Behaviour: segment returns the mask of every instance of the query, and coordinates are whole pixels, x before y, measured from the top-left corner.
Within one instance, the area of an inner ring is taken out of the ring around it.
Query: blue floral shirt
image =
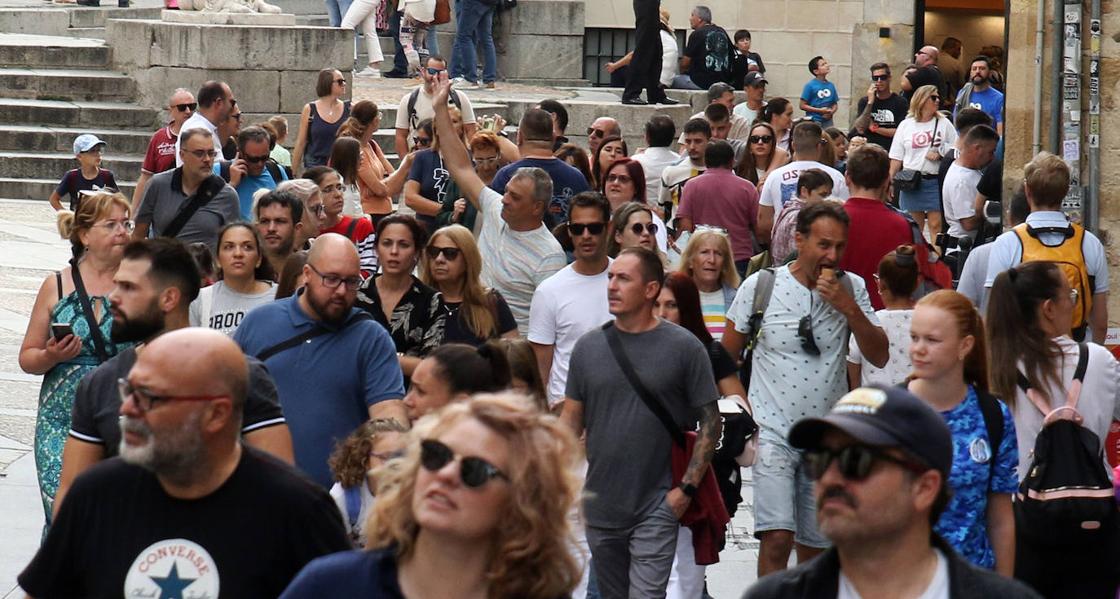
[[[953,462],[949,480],[953,496],[934,529],[966,559],[978,566],[992,569],[995,565],[995,558],[988,534],[987,508],[989,494],[1013,494],[1018,488],[1017,468],[1019,460],[1014,422],[1008,407],[1001,400],[1000,409],[1004,423],[1002,440],[997,451],[993,453],[975,389],[970,384],[965,400],[942,415],[952,434],[953,444]],[[992,458],[996,460],[994,473],[990,470],[989,462]]]

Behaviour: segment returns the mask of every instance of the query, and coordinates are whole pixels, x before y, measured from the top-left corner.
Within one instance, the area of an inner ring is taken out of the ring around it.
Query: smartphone
[[[51,323],[50,328],[51,326],[52,335],[56,341],[61,341],[68,336],[73,334],[73,329],[71,324],[67,323]]]

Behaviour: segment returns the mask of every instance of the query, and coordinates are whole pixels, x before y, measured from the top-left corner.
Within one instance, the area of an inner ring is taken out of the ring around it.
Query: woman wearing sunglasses
[[[955,291],[939,290],[922,298],[914,309],[910,327],[910,356],[914,373],[907,382],[907,389],[939,412],[949,427],[953,440],[953,464],[948,478],[953,497],[933,529],[970,562],[1010,577],[1014,569],[1015,525],[1010,498],[1019,485],[1016,472],[1019,462],[1014,422],[1006,405],[988,393],[988,372],[984,323],[970,300]],[[1004,430],[1001,439],[992,439],[988,431],[1000,429]],[[996,417],[1003,423],[988,422]]]
[[[700,225],[692,234],[681,257],[681,272],[690,277],[698,290],[703,321],[710,335],[718,341],[722,338],[726,320],[726,314],[734,298],[740,282],[740,278],[734,264],[732,252],[727,233]]]
[[[554,417],[543,415],[522,398],[514,395],[485,395],[449,406],[417,423],[404,456],[392,462],[380,479],[374,513],[368,524],[367,550],[339,553],[310,562],[280,597],[286,599],[333,597],[485,597],[493,599],[554,599],[569,595],[580,579],[580,568],[568,549],[572,542],[567,515],[576,498],[577,484],[572,475],[577,444],[569,431]]]
[[[621,250],[631,247],[640,246],[660,254],[657,244],[658,227],[655,221],[656,217],[648,206],[635,202],[627,202],[614,210],[611,221],[611,233],[608,252],[612,257],[617,256]]]
[[[326,165],[339,128],[350,115],[350,102],[340,99],[346,92],[347,82],[340,71],[332,69],[324,69],[319,72],[315,90],[318,99],[303,106],[296,142],[292,150],[292,166],[294,177],[299,177],[305,168]]]
[[[1058,265],[1051,262],[1029,262],[1003,272],[996,277],[990,293],[987,324],[990,341],[991,377],[994,392],[1005,398],[1013,414],[1023,466],[1019,471],[1021,480],[1028,474],[1030,456],[1046,415],[1070,400],[1081,349],[1069,336],[1073,307],[1077,302],[1077,294]],[[1027,527],[1021,527],[1017,532],[1015,576],[1048,597],[1112,597],[1117,587],[1115,564],[1117,552],[1116,539],[1103,535],[1102,542],[1079,546],[1053,544]],[[1075,406],[1083,427],[1102,442],[1109,433],[1111,421],[1120,418],[1120,366],[1107,348],[1086,342],[1087,364]],[[1033,399],[1018,385],[1018,376],[1026,378]]]
[[[442,343],[446,316],[439,293],[422,282],[412,274],[420,259],[421,249],[427,240],[427,233],[414,217],[394,213],[378,222],[375,236],[380,272],[364,281],[358,290],[355,306],[368,312],[389,331],[397,350],[401,369],[405,377],[410,377],[422,358]]]
[[[504,349],[496,343],[488,342],[478,347],[461,344],[446,344],[439,347],[419,363],[414,372],[409,390],[404,400],[410,421],[414,421],[453,402],[465,401],[477,393],[501,391],[510,387],[511,379],[509,363]]]
[[[936,86],[927,85],[918,88],[911,98],[908,116],[899,125],[893,138],[889,153],[891,161],[890,173],[892,181],[900,171],[914,172],[917,178],[915,187],[911,189],[897,189],[898,182],[894,183],[899,199],[900,208],[910,213],[923,231],[928,219],[930,239],[935,238],[941,231],[940,189],[937,177],[941,158],[955,147],[958,134],[949,119],[943,118],[939,114],[940,98]]]
[[[764,122],[757,122],[752,127],[748,141],[748,151],[744,153],[742,158],[736,168],[737,175],[750,181],[760,190],[769,172],[788,163],[790,156],[786,150],[778,147],[778,137],[773,126]]]
[[[516,322],[507,303],[498,291],[484,287],[481,282],[482,259],[475,239],[471,232],[461,225],[450,225],[436,231],[432,236],[421,259],[420,278],[423,283],[439,291],[447,315],[443,338],[443,343],[461,343],[477,347],[487,340],[499,337],[518,338]]]

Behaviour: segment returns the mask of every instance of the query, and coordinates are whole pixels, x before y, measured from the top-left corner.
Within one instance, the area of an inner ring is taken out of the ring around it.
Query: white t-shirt
[[[644,151],[631,157],[642,165],[646,180],[646,193],[647,203],[652,206],[656,205],[661,189],[661,175],[666,168],[680,161],[680,155],[665,147],[649,147]]]
[[[483,285],[498,290],[506,300],[518,325],[519,332],[523,337],[528,332],[531,300],[538,285],[564,267],[567,263],[564,250],[554,236],[543,224],[531,231],[513,231],[502,217],[502,195],[485,186],[479,196],[480,212],[486,216],[478,241],[483,266],[481,276]]]
[[[985,279],[991,251],[995,244],[987,243],[973,248],[968,255],[959,279],[957,291],[970,299],[976,307],[981,309],[981,314],[986,314],[986,306],[983,301],[985,294]]]
[[[760,194],[760,205],[773,207],[776,216],[789,198],[796,196],[796,190],[801,171],[812,169],[819,169],[828,174],[833,180],[833,190],[831,195],[846,201],[850,195],[843,175],[834,168],[815,161],[795,161],[774,170],[768,176]]]
[[[255,294],[243,294],[232,290],[221,280],[212,285],[199,290],[199,296],[189,305],[189,320],[191,326],[202,326],[217,330],[228,336],[232,336],[246,314],[256,307],[274,301],[277,286],[272,284],[263,292]]]
[[[553,360],[547,386],[549,405],[554,405],[563,400],[571,352],[579,338],[585,333],[614,318],[610,313],[607,298],[607,269],[596,275],[588,276],[577,273],[571,264],[541,283],[533,294],[529,323],[528,340],[533,343],[554,346]]]
[[[415,123],[434,117],[434,110],[431,97],[421,85],[414,107],[415,113]],[[411,134],[413,130],[409,119],[408,106],[412,91],[402,97],[395,117],[395,129],[409,129]],[[466,124],[476,123],[476,117],[471,102],[464,92],[453,90],[458,95],[461,104],[462,122]]]
[[[883,368],[876,367],[863,357],[854,336],[850,336],[848,362],[861,365],[861,385],[879,384],[889,386],[897,385],[912,373],[913,367],[909,356],[910,338],[910,327],[913,310],[901,310],[883,309],[875,312],[888,338],[889,344],[889,361]]]
[[[181,167],[183,163],[180,153],[181,141],[183,132],[193,129],[204,129],[211,132],[214,149],[219,153],[219,159],[222,148],[222,144],[217,131],[217,126],[211,122],[199,112],[194,112],[184,123],[180,129],[180,133],[176,140],[175,149],[175,153],[176,167]]]
[[[893,138],[889,152],[889,159],[900,160],[904,169],[918,170],[925,174],[937,175],[939,168],[939,161],[926,160],[925,154],[934,148],[942,157],[953,149],[957,139],[956,130],[948,119],[938,116],[932,121],[920,123],[909,117],[900,122]]]
[[[758,117],[758,111],[751,109],[746,102],[744,102],[734,106],[732,113],[744,119],[749,123],[753,123]],[[763,106],[765,106],[764,102]]]
[[[934,575],[926,589],[914,599],[949,599],[949,574],[948,561],[940,550],[934,548],[937,558],[937,564]],[[841,569],[839,576],[839,581],[837,599],[863,599]]]
[[[982,175],[981,171],[965,167],[954,162],[947,172],[943,186],[944,215],[947,222],[949,235],[959,238],[967,236],[975,239],[976,230],[968,231],[963,228],[960,223],[960,218],[968,218],[975,215],[975,200],[977,193],[977,187]]]
[[[846,357],[850,330],[845,317],[814,290],[808,289],[796,279],[787,265],[776,269],[772,296],[764,315],[757,346],[753,354],[752,375],[748,392],[749,400],[755,409],[754,417],[768,437],[784,439],[793,423],[802,418],[822,416],[848,391]],[[757,273],[748,278],[740,287],[727,314],[738,332],[746,333],[758,277]],[[872,324],[879,326],[878,318],[872,308],[863,278],[847,272],[851,279],[856,302]],[[800,320],[810,314],[815,344],[820,350],[820,356],[812,356],[803,350],[797,334]]]
[[[344,525],[351,539],[359,540],[364,545],[365,538],[364,523],[368,520],[375,503],[375,498],[370,491],[367,484],[359,485],[361,498],[360,509],[353,526],[351,526],[351,516],[348,512],[345,491],[340,483],[336,482],[328,492],[335,502],[343,519]]]
[[[670,87],[679,70],[678,61],[679,52],[676,40],[673,35],[664,30],[659,29],[660,38],[663,49],[662,65],[659,78],[659,82],[666,87]]]

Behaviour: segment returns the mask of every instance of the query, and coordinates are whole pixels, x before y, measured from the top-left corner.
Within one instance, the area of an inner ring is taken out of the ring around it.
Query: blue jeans
[[[394,46],[393,71],[400,74],[408,73],[408,66],[403,47],[400,42],[399,38],[400,26],[402,15],[401,11],[393,11],[389,18],[389,34],[393,41]],[[426,47],[430,54],[438,54],[438,47],[436,31],[436,26],[429,27]],[[345,0],[349,3],[350,0]]]
[[[459,0],[457,4],[457,31],[454,44],[451,67],[451,76],[464,78],[472,83],[477,82],[477,61],[476,44],[481,36],[484,65],[483,74],[483,81],[489,83],[496,80],[496,55],[492,33],[492,24],[495,7],[484,3],[479,0]]]
[[[342,19],[351,5],[352,0],[325,0],[325,4],[328,12],[329,22],[331,27],[340,27]]]

